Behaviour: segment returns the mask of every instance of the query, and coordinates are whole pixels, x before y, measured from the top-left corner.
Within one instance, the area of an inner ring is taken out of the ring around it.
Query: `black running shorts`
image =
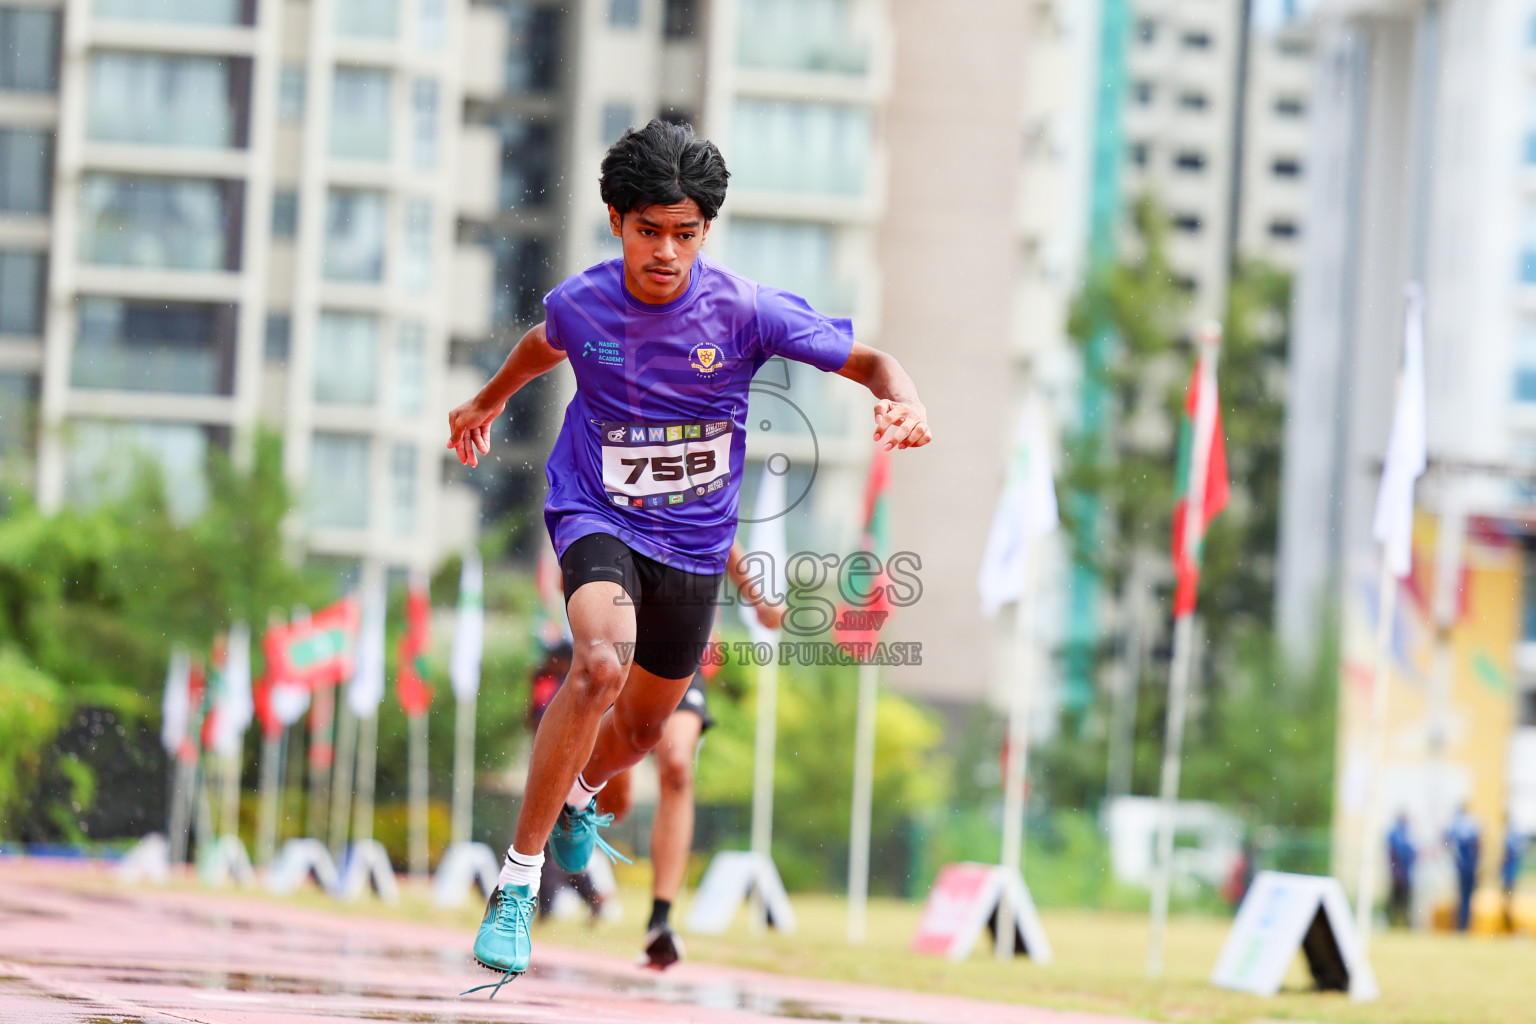
[[[655,675],[673,681],[694,676],[711,633],[722,574],[694,574],[666,565],[635,551],[614,536],[597,533],[581,537],[569,546],[561,560],[564,593],[567,603],[579,587],[593,581],[618,582],[635,606],[637,631],[633,663]]]

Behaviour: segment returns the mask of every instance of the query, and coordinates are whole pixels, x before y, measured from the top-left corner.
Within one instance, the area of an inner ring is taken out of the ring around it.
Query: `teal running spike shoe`
[[[473,958],[481,966],[504,975],[495,985],[496,992],[507,981],[525,972],[528,968],[531,952],[530,930],[533,913],[537,902],[530,885],[509,886],[501,885],[492,893],[473,947]],[[492,986],[488,984],[468,990],[465,995]]]
[[[563,806],[549,840],[549,850],[555,863],[561,870],[573,873],[585,870],[595,849],[600,849],[612,861],[632,863],[598,835],[597,829],[609,827],[615,819],[611,814],[598,815],[595,797],[584,809],[576,810],[567,805]]]

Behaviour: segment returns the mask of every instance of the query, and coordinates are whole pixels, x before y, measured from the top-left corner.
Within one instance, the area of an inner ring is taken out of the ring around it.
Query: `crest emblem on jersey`
[[[693,348],[690,354],[691,366],[702,376],[711,376],[725,364],[720,350],[717,346],[701,343]]]

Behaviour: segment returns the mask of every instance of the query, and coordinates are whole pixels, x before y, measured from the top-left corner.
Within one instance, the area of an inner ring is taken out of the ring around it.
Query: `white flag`
[[[1391,428],[1375,509],[1373,531],[1376,540],[1382,544],[1389,569],[1397,578],[1407,577],[1411,568],[1415,481],[1427,468],[1425,369],[1424,364],[1424,307],[1422,291],[1415,282],[1405,286],[1406,310],[1403,363]]]
[[[187,735],[191,715],[189,688],[191,667],[188,652],[179,646],[173,650],[167,674],[162,704],[162,744],[167,753],[176,754]]]
[[[786,579],[785,564],[788,558],[784,524],[787,508],[786,485],[787,472],[777,473],[770,468],[771,459],[764,463],[757,492],[746,548],[748,573],[760,580],[764,593],[759,596],[775,603],[782,601],[785,593]],[[777,633],[762,625],[758,619],[756,605],[741,598],[739,612],[752,640],[757,643],[772,643]]]
[[[310,706],[311,696],[308,688],[299,684],[279,682],[273,685],[269,693],[270,706],[275,717],[285,729],[299,721]]]
[[[1048,445],[1034,403],[1026,402],[1020,416],[1009,470],[991,526],[978,577],[982,608],[988,618],[994,617],[1002,606],[1019,598],[1024,587],[1031,541],[1055,529],[1058,524],[1058,511]]]
[[[472,549],[464,557],[461,574],[456,627],[450,662],[450,681],[457,700],[469,700],[475,697],[479,689],[484,639],[483,579],[483,564],[478,552]]]
[[[253,717],[254,708],[251,689],[250,631],[244,622],[238,622],[231,627],[226,640],[224,665],[222,671],[222,683],[212,740],[213,750],[223,756],[234,756],[240,752],[242,738]]]
[[[385,596],[382,584],[376,584],[369,587],[363,596],[362,618],[353,665],[353,674],[347,690],[348,705],[358,719],[370,719],[377,711],[385,692]]]

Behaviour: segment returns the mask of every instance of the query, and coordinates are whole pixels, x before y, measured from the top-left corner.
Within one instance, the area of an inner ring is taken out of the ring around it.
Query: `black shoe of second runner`
[[[668,968],[684,957],[684,951],[681,939],[666,925],[660,925],[651,929],[645,937],[644,955],[645,959],[644,966],[659,971]]]

